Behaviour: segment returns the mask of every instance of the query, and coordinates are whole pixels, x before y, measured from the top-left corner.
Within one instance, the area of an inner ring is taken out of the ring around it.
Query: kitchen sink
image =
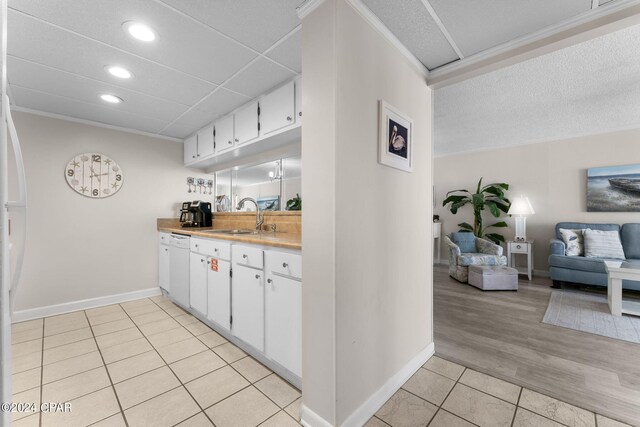
[[[223,229],[221,230],[208,230],[204,231],[207,233],[216,234],[228,234],[232,235],[247,234],[257,234],[260,232],[254,229]]]

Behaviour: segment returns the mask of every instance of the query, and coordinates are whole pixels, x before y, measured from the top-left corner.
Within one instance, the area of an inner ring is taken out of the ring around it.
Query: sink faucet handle
[[[275,233],[276,231],[277,225],[274,223],[270,224],[268,224],[268,225],[270,229],[270,231]]]

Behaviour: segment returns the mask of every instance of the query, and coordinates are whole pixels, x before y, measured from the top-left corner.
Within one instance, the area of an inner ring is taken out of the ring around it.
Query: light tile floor
[[[100,426],[104,427],[129,426],[248,426],[283,427],[299,425],[300,392],[204,324],[162,296],[20,323],[13,325],[13,372],[14,402],[70,402],[72,411],[63,413],[14,413],[14,426]],[[366,426],[512,426],[521,427],[570,426],[618,427],[626,425],[593,413],[433,356],[378,412]]]
[[[13,324],[13,376],[14,402],[33,402],[39,407],[40,402],[71,402],[71,412],[17,412],[13,414],[14,426],[70,427],[77,426],[213,426],[297,426],[299,417],[300,392],[204,324],[162,296]]]

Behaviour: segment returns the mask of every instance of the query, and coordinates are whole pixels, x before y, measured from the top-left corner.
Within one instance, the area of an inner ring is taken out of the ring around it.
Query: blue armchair
[[[503,254],[503,248],[485,239],[476,237],[472,233],[466,232],[458,232],[444,237],[449,249],[449,275],[455,279],[463,283],[468,283],[468,267],[472,265],[490,265],[494,266],[507,264],[507,258]]]

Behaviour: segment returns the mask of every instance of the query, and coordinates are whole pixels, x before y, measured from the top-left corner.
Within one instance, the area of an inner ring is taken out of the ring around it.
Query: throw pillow
[[[566,246],[565,255],[570,256],[584,256],[583,229],[564,229],[560,228],[559,232]]]
[[[459,246],[461,253],[475,253],[477,252],[475,240],[475,235],[470,232],[455,232],[451,234],[451,239],[455,244]]]
[[[621,242],[619,232],[614,230],[609,231],[585,229],[583,233],[584,234],[585,256],[588,257],[618,259],[625,259],[624,251]]]

